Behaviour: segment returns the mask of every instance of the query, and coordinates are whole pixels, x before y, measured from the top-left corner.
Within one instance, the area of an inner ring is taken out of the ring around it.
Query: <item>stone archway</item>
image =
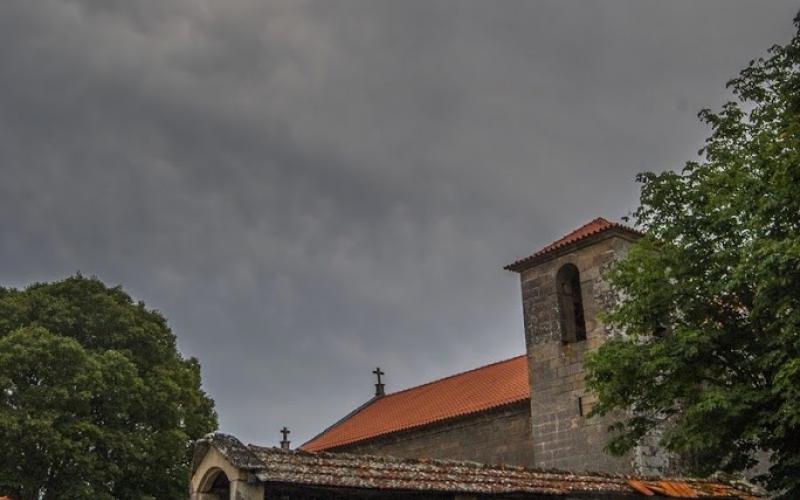
[[[231,484],[229,478],[221,468],[211,468],[206,472],[205,476],[201,482],[200,487],[196,495],[197,500],[229,500],[231,497]]]
[[[264,500],[264,485],[256,478],[252,468],[242,469],[236,466],[222,453],[214,446],[210,446],[204,442],[200,442],[193,466],[194,471],[191,482],[190,500],[227,500],[231,499],[244,500]],[[245,453],[244,447],[240,442],[234,451]]]

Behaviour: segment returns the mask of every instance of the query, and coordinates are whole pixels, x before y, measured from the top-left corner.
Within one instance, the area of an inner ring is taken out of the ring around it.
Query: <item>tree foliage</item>
[[[0,288],[0,442],[4,443],[0,460],[0,492],[24,499],[104,499],[185,498],[188,490],[190,442],[217,428],[213,403],[200,389],[200,368],[196,359],[182,359],[177,350],[174,336],[160,314],[132,301],[120,288],[109,288],[99,281],[77,276],[58,282],[34,285],[24,290]]]
[[[766,57],[752,62],[728,85],[736,99],[715,112],[704,110],[699,115],[712,131],[700,153],[700,161],[687,163],[681,172],[641,173],[641,204],[633,216],[646,235],[610,273],[610,280],[620,299],[605,320],[619,332],[588,360],[588,383],[601,399],[594,413],[634,409],[616,426],[608,449],[617,454],[631,450],[656,425],[665,428],[661,444],[690,458],[692,472],[739,471],[753,465],[758,452],[771,454],[771,467],[764,479],[770,488],[792,498],[800,498],[800,147],[800,15],[794,19],[798,32],[786,46],[773,46]]]

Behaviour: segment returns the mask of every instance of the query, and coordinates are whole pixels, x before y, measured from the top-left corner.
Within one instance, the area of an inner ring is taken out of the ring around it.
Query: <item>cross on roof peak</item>
[[[384,386],[386,385],[382,383],[381,376],[386,374],[379,368],[381,367],[376,367],[372,373],[376,375],[377,379],[377,383],[375,385],[375,397],[385,396]]]
[[[290,442],[288,439],[288,435],[291,432],[285,425],[280,431],[282,435],[282,440],[280,443],[282,451],[283,450],[289,450],[290,448]]]

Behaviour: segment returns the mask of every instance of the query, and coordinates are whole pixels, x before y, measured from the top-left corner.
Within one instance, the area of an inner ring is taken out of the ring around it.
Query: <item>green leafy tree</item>
[[[196,359],[184,359],[177,353],[175,338],[160,314],[132,301],[120,288],[107,288],[101,281],[77,276],[58,282],[34,285],[24,290],[0,288],[0,441],[4,450],[0,455],[0,493],[23,499],[185,499],[188,490],[190,442],[217,428],[213,403],[200,388],[200,367]]]
[[[611,286],[618,292],[618,303],[604,319],[618,331],[588,362],[588,384],[600,397],[594,413],[625,415],[614,427],[608,450],[617,455],[631,450],[646,434],[658,426],[664,429],[662,446],[688,457],[688,467],[695,473],[706,474],[718,470],[736,472],[752,466],[759,451],[772,457],[769,472],[762,478],[771,489],[790,498],[800,498],[800,147],[800,15],[794,19],[798,32],[786,46],[773,46],[766,57],[752,62],[728,85],[736,99],[715,113],[705,109],[699,116],[712,128],[698,162],[688,162],[681,172],[641,173],[641,205],[633,216],[646,235],[610,273]]]

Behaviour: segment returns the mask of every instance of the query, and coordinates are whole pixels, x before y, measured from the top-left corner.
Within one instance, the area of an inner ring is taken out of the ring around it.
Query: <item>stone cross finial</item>
[[[386,385],[381,382],[381,376],[386,374],[378,367],[371,373],[377,375],[377,382],[375,385],[375,397],[385,396],[384,386]]]
[[[290,430],[286,427],[284,426],[280,431],[282,435],[283,439],[280,443],[281,447],[281,449],[289,451],[290,447],[290,441],[286,438],[288,438],[288,434],[290,434]]]

